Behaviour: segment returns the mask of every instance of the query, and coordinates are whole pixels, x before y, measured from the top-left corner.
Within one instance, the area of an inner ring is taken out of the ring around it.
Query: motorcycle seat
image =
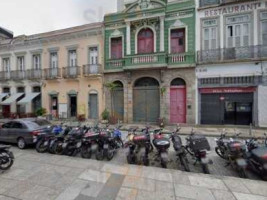
[[[265,160],[263,161],[267,162],[267,147],[259,147],[259,148],[252,150],[251,155],[251,156],[260,160]]]

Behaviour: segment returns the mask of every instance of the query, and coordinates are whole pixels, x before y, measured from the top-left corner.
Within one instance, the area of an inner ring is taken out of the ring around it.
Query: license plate
[[[66,148],[67,147],[67,143],[63,143],[62,148]]]
[[[47,146],[48,145],[48,141],[45,141],[44,146]]]
[[[82,144],[80,141],[78,144],[77,142],[77,148],[80,148]]]
[[[104,144],[104,149],[108,149],[109,145],[108,144]]]

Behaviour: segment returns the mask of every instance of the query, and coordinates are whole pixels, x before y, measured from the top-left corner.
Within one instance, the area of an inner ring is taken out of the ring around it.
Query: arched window
[[[154,34],[152,30],[148,28],[146,28],[141,30],[140,30],[138,34],[138,54],[153,53],[154,51]]]
[[[171,86],[185,86],[186,84],[184,80],[180,78],[177,78],[173,80],[172,79]]]

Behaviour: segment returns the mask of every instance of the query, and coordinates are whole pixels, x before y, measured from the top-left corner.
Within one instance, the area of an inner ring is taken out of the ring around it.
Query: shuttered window
[[[122,37],[117,37],[119,38],[112,38],[111,41],[111,58],[114,59],[118,59],[122,58]]]
[[[218,48],[219,44],[218,37],[218,32],[217,19],[210,19],[208,20],[204,20],[203,23],[203,28],[202,32],[203,44],[202,43],[203,47],[201,47],[205,50],[214,49]]]
[[[260,14],[261,24],[261,44],[263,45],[267,45],[267,12],[263,12]]]

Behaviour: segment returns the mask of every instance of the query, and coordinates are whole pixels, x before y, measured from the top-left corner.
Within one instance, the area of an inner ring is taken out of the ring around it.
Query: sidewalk
[[[10,170],[0,175],[0,200],[67,200],[267,200],[267,183],[262,181],[255,181],[243,179],[200,174],[188,173],[177,170],[138,166],[125,164],[119,165],[105,161],[87,160],[75,157],[60,156],[48,154],[39,154],[33,150],[28,150],[22,151],[12,147],[16,158],[14,165]]]

